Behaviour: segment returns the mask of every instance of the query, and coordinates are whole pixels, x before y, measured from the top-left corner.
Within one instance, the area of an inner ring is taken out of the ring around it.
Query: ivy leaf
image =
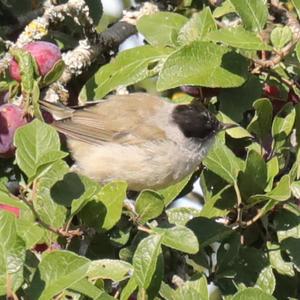
[[[262,31],[267,21],[268,13],[267,5],[265,4],[264,0],[230,0],[236,11],[240,16],[243,22],[246,29],[249,30],[253,31],[260,32]]]
[[[146,78],[157,74],[160,68],[158,64],[164,60],[165,60],[170,51],[171,50],[160,48],[155,48],[149,45],[145,45],[120,52],[112,62],[100,68],[98,72],[90,80],[94,88],[89,98],[100,99],[108,93],[120,86],[127,86],[139,82]],[[87,85],[89,85],[88,81]]]
[[[282,49],[287,43],[291,41],[292,37],[292,33],[291,29],[287,26],[281,27],[283,26],[277,26],[272,30],[270,38],[271,38],[271,41],[274,47],[278,50]]]
[[[59,137],[55,129],[48,125],[36,119],[30,123],[17,129],[14,139],[14,143],[17,148],[16,153],[16,160],[18,165],[25,174],[32,180],[36,175],[42,171],[38,168],[44,167],[66,156],[64,152],[60,151],[60,144]]]
[[[151,45],[156,46],[176,46],[176,41],[179,31],[182,27],[188,20],[187,18],[179,14],[174,13],[170,12],[160,12],[150,15],[145,15],[139,19],[137,23],[137,27],[138,31],[142,34]],[[159,24],[159,26],[156,25]]]
[[[164,245],[169,247],[186,253],[193,254],[197,253],[199,250],[199,246],[198,241],[193,231],[186,227],[181,225],[178,225],[173,227],[167,228],[163,228],[157,227],[153,228],[153,231],[161,235],[162,237],[161,243]]]
[[[178,36],[178,42],[183,45],[199,40],[204,40],[207,34],[211,31],[213,31],[217,29],[217,28],[216,24],[209,7],[205,7],[202,11],[198,13],[193,15],[192,17],[181,29]]]
[[[211,41],[216,42],[220,42],[226,45],[237,48],[249,50],[271,50],[271,47],[262,42],[256,34],[250,31],[246,31],[246,30],[240,27],[235,27],[231,28],[223,28],[209,33],[206,38]]]
[[[151,235],[141,241],[138,245],[133,257],[134,277],[139,286],[145,289],[149,287],[150,283],[155,271],[158,257],[161,252],[161,241],[162,237],[156,234],[155,235]]]
[[[149,190],[143,190],[139,195],[136,201],[136,211],[139,216],[140,221],[143,223],[147,222],[148,220],[153,219],[157,217],[163,212],[164,206],[163,195],[162,197],[159,193]]]
[[[163,65],[158,77],[157,88],[160,91],[184,85],[195,85],[209,87],[222,87],[224,88],[240,86],[245,82],[248,76],[248,61],[242,56],[232,51],[228,48],[212,44],[208,42],[196,41],[181,48],[170,55],[168,57]],[[211,64],[206,64],[208,60]]]

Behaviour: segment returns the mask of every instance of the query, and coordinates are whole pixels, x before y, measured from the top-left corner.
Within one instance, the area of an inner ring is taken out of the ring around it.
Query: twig
[[[247,221],[243,222],[242,222],[241,226],[242,224],[242,227],[247,227],[253,224],[259,220],[264,214],[264,210],[259,210],[259,212],[251,219]]]
[[[267,60],[262,59],[258,59],[254,60],[255,64],[259,67],[268,68],[272,68],[279,64],[283,59],[293,51],[294,47],[300,39],[300,25],[298,21],[289,11],[285,9],[281,2],[277,0],[271,0],[270,3],[270,7],[271,11],[272,9],[286,17],[286,20],[285,25],[289,27],[291,29],[292,33],[292,40],[284,47],[274,55],[274,56]]]
[[[242,208],[242,199],[239,188],[236,182],[234,184],[234,189],[236,194],[237,200],[237,217],[236,221],[238,224],[240,226],[242,222],[243,213]]]
[[[152,233],[152,230],[142,225],[140,225],[136,228],[139,230],[147,233],[150,234]]]

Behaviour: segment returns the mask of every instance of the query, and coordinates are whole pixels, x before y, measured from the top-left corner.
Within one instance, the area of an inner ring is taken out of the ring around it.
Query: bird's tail
[[[39,101],[41,109],[50,113],[52,113],[51,114],[55,120],[62,120],[70,118],[73,114],[75,110],[71,108],[67,107],[60,103],[53,103],[41,100]]]

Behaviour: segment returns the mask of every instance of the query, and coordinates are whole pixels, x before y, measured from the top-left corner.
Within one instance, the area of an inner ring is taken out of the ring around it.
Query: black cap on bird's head
[[[206,139],[216,134],[224,128],[224,124],[219,121],[214,115],[199,102],[192,102],[192,103],[188,105],[177,105],[174,110],[172,116],[174,121],[179,127],[185,136],[189,138],[195,138]]]

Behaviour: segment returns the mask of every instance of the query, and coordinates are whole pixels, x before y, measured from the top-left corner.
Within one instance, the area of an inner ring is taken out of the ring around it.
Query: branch
[[[285,23],[285,25],[289,27],[291,29],[292,33],[292,40],[283,48],[279,51],[271,58],[266,60],[262,59],[260,59],[254,60],[255,64],[258,65],[258,69],[262,68],[260,67],[267,68],[272,68],[279,64],[283,59],[293,51],[294,47],[300,39],[300,25],[297,19],[286,9],[284,7],[280,1],[276,0],[271,0],[270,3],[270,9],[286,18]]]

